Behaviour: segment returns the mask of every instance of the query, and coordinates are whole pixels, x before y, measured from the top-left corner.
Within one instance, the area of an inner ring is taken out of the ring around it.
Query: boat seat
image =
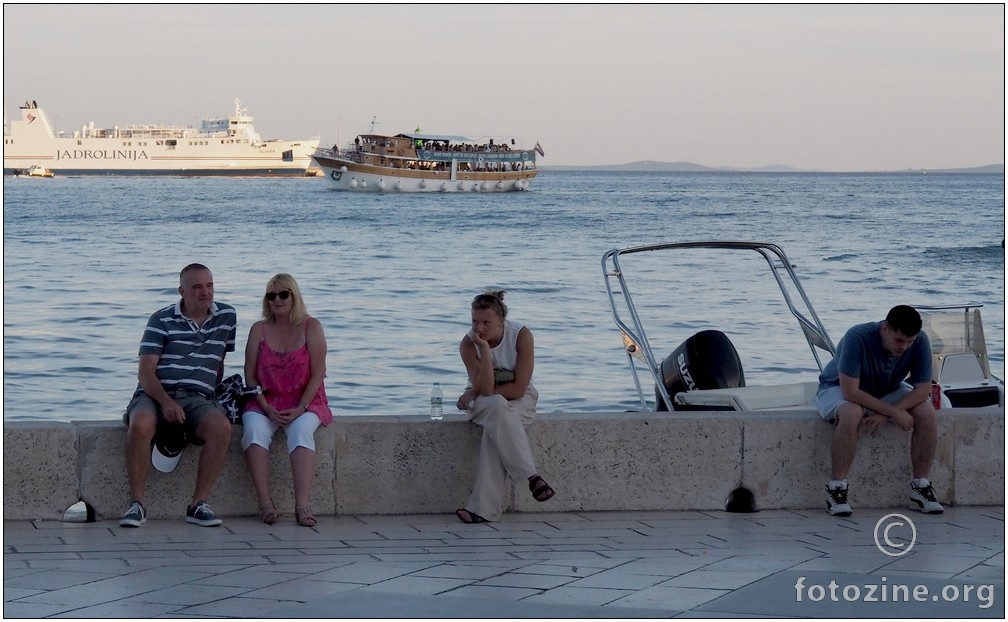
[[[818,381],[766,386],[754,386],[690,391],[677,393],[674,397],[676,406],[695,407],[699,406],[744,411],[804,408],[814,408],[814,400],[818,387]]]
[[[939,379],[942,390],[952,407],[964,407],[971,408],[991,406],[1003,406],[1004,402],[1003,390],[987,376],[980,358],[977,354],[970,352],[944,355],[941,359]]]
[[[987,379],[985,372],[978,356],[973,353],[947,354],[942,361],[939,376],[939,380],[942,385],[951,384],[957,384],[981,382]]]

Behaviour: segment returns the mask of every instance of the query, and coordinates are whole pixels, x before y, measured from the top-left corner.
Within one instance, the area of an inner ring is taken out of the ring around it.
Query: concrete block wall
[[[512,487],[506,506],[512,511],[724,510],[727,497],[739,485],[753,491],[758,509],[807,509],[824,507],[823,488],[829,476],[831,428],[811,410],[770,412],[723,412],[540,414],[528,433],[540,472],[558,492],[547,504],[534,502],[524,481]],[[317,459],[312,506],[317,514],[384,514],[451,513],[468,498],[482,431],[454,412],[438,423],[423,417],[376,416],[339,418],[316,433]],[[98,520],[119,518],[129,501],[123,454],[126,427],[119,421],[62,423],[4,422],[4,518],[59,520],[68,507],[81,499],[92,507]],[[954,505],[1004,505],[1005,432],[1003,408],[942,410],[939,414],[938,449],[931,476],[941,501]],[[850,478],[850,502],[855,507],[906,507],[909,476],[909,435],[890,425],[875,437],[863,437]],[[181,518],[195,483],[199,447],[189,446],[175,472],[167,475],[151,470],[146,501],[150,518]],[[241,426],[235,426],[225,469],[209,501],[220,516],[258,515],[259,511],[240,448]],[[271,447],[274,500],[280,513],[293,513],[291,473],[282,432]]]

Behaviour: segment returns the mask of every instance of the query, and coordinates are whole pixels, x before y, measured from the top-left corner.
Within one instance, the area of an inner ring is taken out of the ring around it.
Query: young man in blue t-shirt
[[[827,510],[831,515],[848,516],[853,512],[847,500],[848,484],[846,478],[854,459],[860,432],[874,434],[889,420],[911,434],[911,465],[910,500],[924,513],[943,513],[943,507],[937,500],[932,486],[927,478],[935,453],[937,438],[937,419],[930,398],[932,378],[932,354],[929,339],[921,330],[922,321],[918,312],[910,306],[899,305],[892,308],[884,321],[861,324],[852,327],[838,343],[836,355],[822,371],[815,401],[818,412],[827,421],[836,425],[831,448],[832,467],[831,480],[826,487]]]

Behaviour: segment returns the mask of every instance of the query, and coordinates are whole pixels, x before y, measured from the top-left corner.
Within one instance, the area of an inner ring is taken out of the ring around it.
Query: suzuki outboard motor
[[[661,375],[670,398],[674,400],[676,394],[684,391],[743,387],[745,384],[741,361],[734,346],[725,334],[716,330],[705,330],[697,333],[687,339],[667,357],[663,361],[660,366]],[[656,386],[657,411],[665,411],[669,410]],[[679,410],[689,409],[680,405]]]

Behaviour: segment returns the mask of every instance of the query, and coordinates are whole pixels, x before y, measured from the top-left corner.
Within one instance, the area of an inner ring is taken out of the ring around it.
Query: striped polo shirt
[[[201,327],[182,313],[182,300],[153,313],[147,323],[139,349],[139,355],[159,355],[156,371],[157,375],[166,391],[185,390],[198,392],[212,398],[220,369],[226,353],[235,351],[237,320],[235,309],[231,306],[221,303],[212,303],[209,316]],[[139,384],[134,396],[143,392]]]

